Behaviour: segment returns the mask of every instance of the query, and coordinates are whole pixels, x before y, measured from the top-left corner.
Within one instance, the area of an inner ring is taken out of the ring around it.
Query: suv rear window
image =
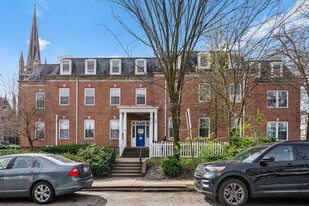
[[[304,145],[300,145],[302,146],[298,146],[298,150],[300,158],[303,160],[309,160],[309,144],[308,146]]]
[[[75,162],[69,159],[58,155],[50,154],[51,155],[46,155],[46,157],[47,157],[51,160],[57,163],[75,163]]]

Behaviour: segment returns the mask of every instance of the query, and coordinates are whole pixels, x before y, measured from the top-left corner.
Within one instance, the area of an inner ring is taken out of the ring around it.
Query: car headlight
[[[225,168],[225,166],[213,166],[207,165],[206,167],[205,165],[204,171],[207,172],[220,172],[224,170]]]

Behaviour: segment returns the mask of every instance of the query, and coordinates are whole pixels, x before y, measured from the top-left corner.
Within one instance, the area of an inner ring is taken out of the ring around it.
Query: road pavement
[[[75,206],[166,206],[219,206],[220,204],[211,200],[205,199],[204,196],[196,192],[171,192],[167,193],[159,192],[154,193],[152,192],[101,192],[81,191],[73,194],[57,197],[54,202],[48,205]],[[250,199],[246,205],[247,206],[300,206],[309,205],[309,199]],[[4,198],[6,199],[0,199],[1,206],[37,206],[31,198],[16,198],[10,199]]]

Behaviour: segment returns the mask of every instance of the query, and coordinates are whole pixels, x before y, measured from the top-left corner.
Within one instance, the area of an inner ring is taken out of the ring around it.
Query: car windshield
[[[237,160],[251,163],[252,162],[261,154],[272,145],[263,145],[261,146],[257,146],[249,148],[241,152],[233,158],[233,160]]]
[[[73,163],[75,162],[67,158],[60,156],[58,155],[50,154],[45,156],[47,157],[53,161],[59,163],[59,162],[62,163]]]

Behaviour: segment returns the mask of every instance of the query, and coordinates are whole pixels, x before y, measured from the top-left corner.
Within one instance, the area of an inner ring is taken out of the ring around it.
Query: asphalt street
[[[167,193],[159,192],[154,193],[152,192],[95,192],[82,191],[69,195],[61,196],[56,198],[54,202],[49,205],[95,206],[165,206],[163,205],[172,206],[184,206],[188,205],[193,206],[219,206],[220,204],[211,200],[205,199],[204,196],[196,192],[171,192]],[[250,199],[246,205],[251,206],[292,206],[309,205],[309,199],[301,199],[292,198],[288,199]],[[30,198],[14,198],[12,199],[0,199],[0,206],[9,206],[38,205]]]

